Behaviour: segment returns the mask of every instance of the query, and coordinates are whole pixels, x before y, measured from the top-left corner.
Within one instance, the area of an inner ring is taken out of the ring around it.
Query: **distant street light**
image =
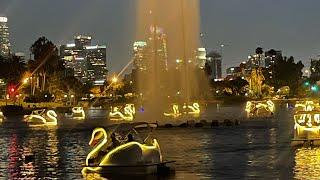
[[[114,83],[117,83],[118,82],[118,78],[114,76],[112,79],[113,84]]]
[[[27,84],[29,80],[29,78],[25,78],[23,81],[23,84]]]

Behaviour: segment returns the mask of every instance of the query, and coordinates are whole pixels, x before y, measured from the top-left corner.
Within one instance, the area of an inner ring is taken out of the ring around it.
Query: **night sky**
[[[224,59],[224,67],[236,65],[243,60],[259,46],[266,50],[271,48],[283,50],[284,55],[295,56],[297,60],[308,62],[310,58],[319,55],[320,43],[320,0],[314,0],[200,0],[201,24],[201,32],[205,35],[202,41],[205,47],[212,49],[217,49],[221,43],[226,45],[223,51]],[[11,43],[14,51],[28,52],[29,46],[39,37],[43,35],[58,45],[71,42],[75,34],[87,34],[92,35],[96,43],[108,45],[108,66],[111,71],[117,71],[127,63],[131,57],[132,47],[135,36],[135,0],[20,0],[0,0],[0,14],[9,17],[9,23]]]

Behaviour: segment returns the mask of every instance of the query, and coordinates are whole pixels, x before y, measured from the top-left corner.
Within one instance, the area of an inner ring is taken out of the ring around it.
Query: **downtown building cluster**
[[[89,83],[93,85],[104,85],[106,81],[108,72],[106,62],[106,45],[92,45],[92,37],[90,36],[79,35],[74,37],[74,43],[72,43],[60,46],[60,55],[64,62],[65,67],[69,70],[70,75],[74,75],[78,79],[84,84]]]
[[[275,64],[278,59],[282,57],[282,51],[278,50],[270,49],[269,51],[263,52],[261,48],[256,48],[256,53],[248,56],[248,59],[240,63],[239,66],[230,67],[226,69],[226,79],[228,80],[232,80],[237,78],[238,77],[245,77],[249,75],[253,69],[258,68],[260,68],[268,72],[269,78],[272,78],[273,71],[272,70],[273,65]]]
[[[158,27],[155,30],[151,28],[150,30],[151,36],[146,40],[148,41],[138,41],[134,42],[133,47],[133,60],[134,68],[139,71],[145,71],[150,70],[151,67],[156,66],[161,70],[164,71],[164,70],[168,70],[168,62],[167,41],[167,37],[162,28]],[[152,64],[152,58],[156,58],[156,64]]]
[[[74,76],[78,79],[84,84],[88,83],[92,85],[104,85],[106,81],[107,77],[106,52],[106,45],[93,45],[91,36],[78,35],[74,37],[74,42],[69,44],[63,45],[60,46],[60,55],[61,59],[63,59],[68,75]],[[9,37],[8,17],[0,17],[0,56],[5,57],[15,56],[21,60],[25,62],[25,54],[20,52],[12,53]]]
[[[150,37],[145,41],[137,41],[133,43],[133,59],[134,69],[141,72],[146,71],[155,65],[162,71],[166,71],[169,69],[168,64],[167,36],[162,28],[158,27],[156,31],[151,28],[150,33]],[[210,66],[211,71],[210,79],[222,79],[222,56],[215,51],[210,51],[208,54],[206,48],[197,48],[195,51],[193,61],[195,66],[200,69],[204,69],[206,65]],[[175,69],[179,69],[183,66],[183,62],[182,58],[174,60],[175,64],[174,65]],[[154,57],[156,60],[156,64],[151,64]]]

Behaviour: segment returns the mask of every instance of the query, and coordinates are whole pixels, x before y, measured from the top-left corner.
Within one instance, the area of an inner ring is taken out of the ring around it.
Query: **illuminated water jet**
[[[163,116],[176,118],[182,115],[188,116],[192,116],[200,114],[200,109],[193,106],[192,102],[199,100],[204,86],[208,85],[208,82],[199,80],[199,77],[205,73],[197,66],[196,50],[200,47],[199,18],[199,0],[138,0],[137,19],[138,24],[137,29],[137,38],[146,48],[145,52],[146,58],[135,64],[138,83],[138,92],[144,95],[139,99],[147,111],[143,114],[144,118],[153,120],[163,118]],[[166,108],[170,104],[183,104],[180,106],[172,105],[170,112],[164,112]]]

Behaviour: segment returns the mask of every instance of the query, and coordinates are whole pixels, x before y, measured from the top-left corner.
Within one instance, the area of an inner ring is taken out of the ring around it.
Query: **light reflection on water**
[[[165,159],[177,161],[175,165],[177,174],[169,179],[239,179],[255,179],[259,178],[270,179],[289,179],[293,178],[300,179],[318,178],[320,174],[320,148],[309,149],[305,148],[295,149],[290,147],[293,123],[291,115],[285,111],[276,113],[276,120],[266,120],[246,121],[237,127],[197,128],[181,128],[159,129],[155,131],[154,136],[158,138]],[[17,118],[14,123],[4,123],[0,128],[0,179],[15,179],[20,178],[35,179],[39,178],[60,179],[82,179],[81,170],[84,165],[86,156],[90,150],[88,144],[91,133],[96,124],[101,124],[98,120],[82,121],[94,124],[88,127],[78,126],[79,121],[60,122],[58,127],[48,128],[29,128],[18,123]],[[92,179],[97,179],[99,175],[91,173]],[[155,177],[145,177],[142,179],[158,179]]]
[[[320,175],[320,148],[300,148],[295,151],[295,157],[294,178],[297,179],[306,179],[307,176],[308,178],[309,179],[319,179]]]

